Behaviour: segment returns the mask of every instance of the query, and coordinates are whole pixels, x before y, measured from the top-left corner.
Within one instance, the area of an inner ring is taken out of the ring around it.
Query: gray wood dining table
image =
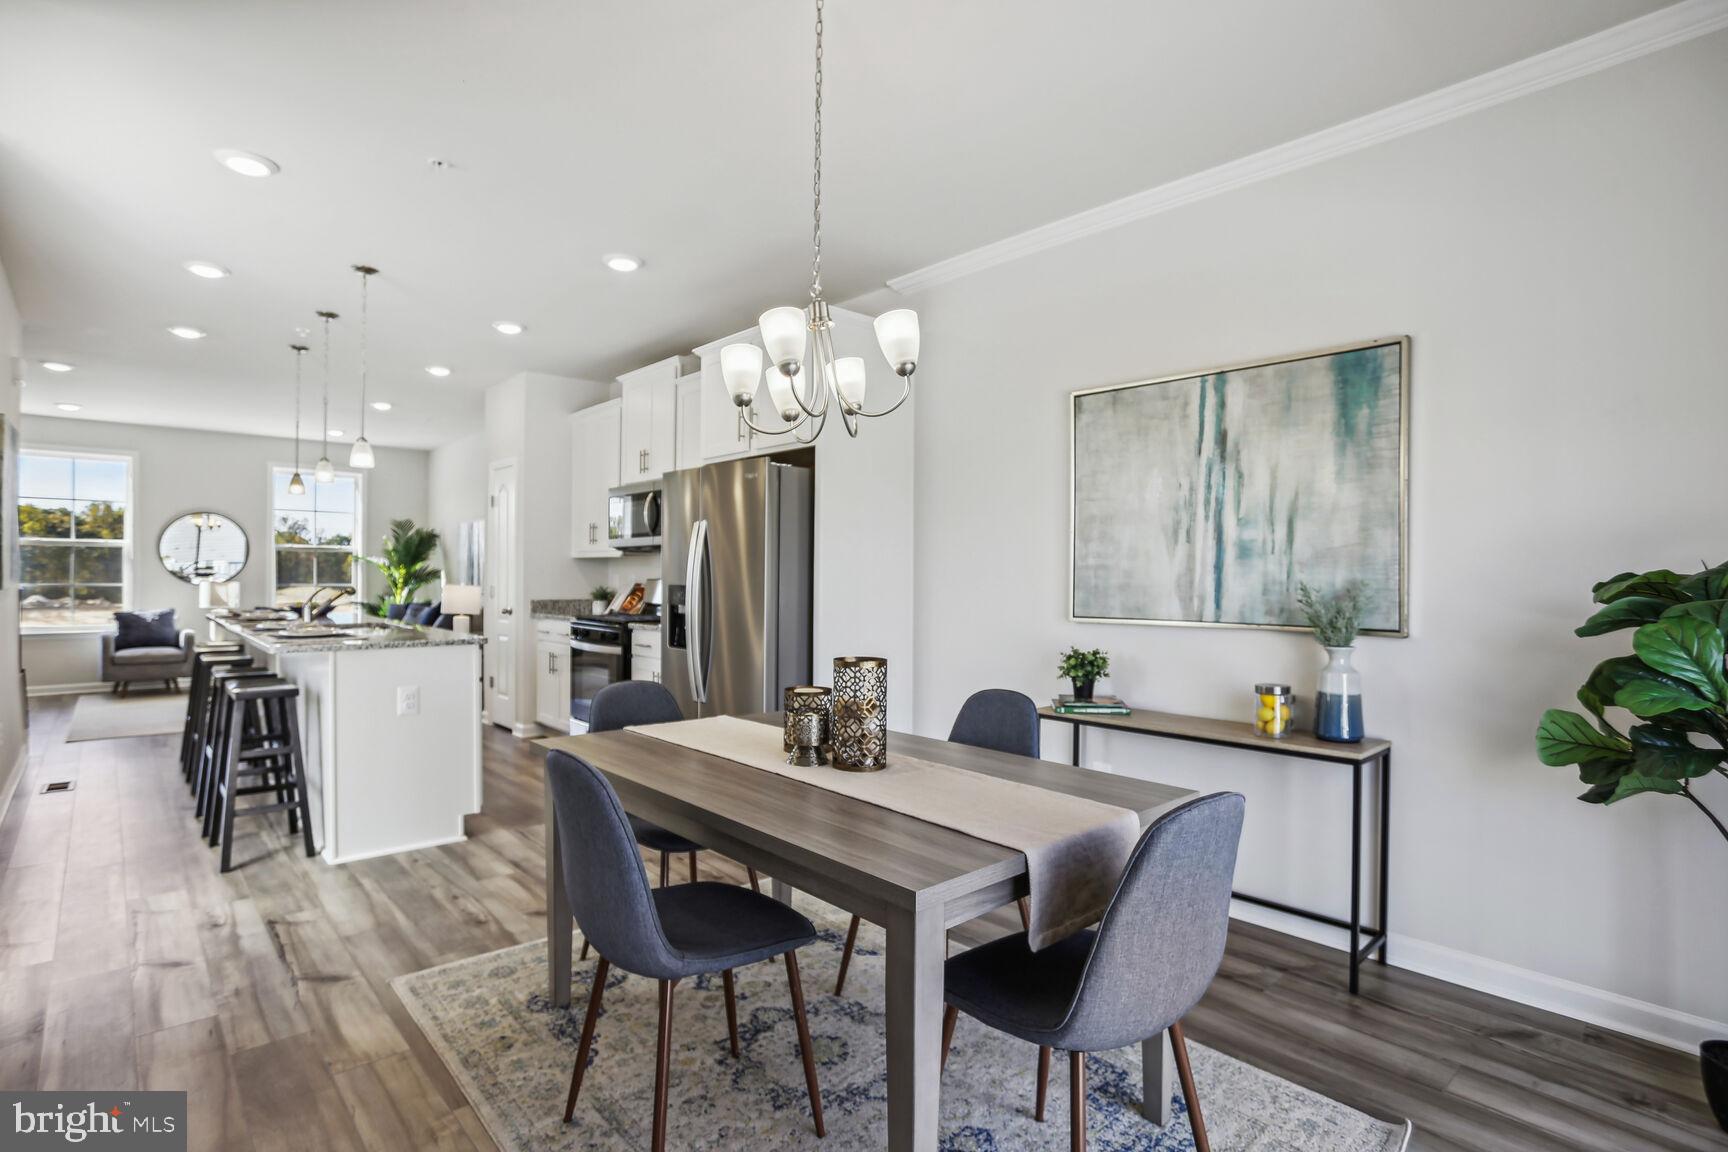
[[[937,1144],[946,931],[1027,895],[1026,858],[1021,852],[771,772],[626,731],[541,739],[540,745],[579,757],[606,775],[627,811],[769,875],[777,897],[799,889],[886,929],[887,1147],[894,1152],[933,1152]],[[890,755],[898,753],[1131,809],[1145,827],[1158,813],[1196,794],[1191,790],[894,731],[889,740]],[[549,997],[560,1008],[571,1003],[573,919],[566,896],[559,838],[548,785],[545,832]],[[1154,1124],[1168,1123],[1173,1076],[1167,1036],[1143,1044],[1143,1111]],[[778,713],[749,718],[778,725]]]

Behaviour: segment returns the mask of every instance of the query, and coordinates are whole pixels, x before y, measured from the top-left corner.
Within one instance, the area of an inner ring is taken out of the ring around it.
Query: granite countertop
[[[578,616],[592,614],[592,600],[587,598],[581,599],[538,599],[530,601],[530,615],[536,619],[547,619],[570,620]]]
[[[330,614],[326,623],[354,630],[352,635],[289,640],[273,631],[259,632],[245,622],[213,614],[206,617],[210,622],[250,642],[271,655],[355,651],[391,648],[440,647],[485,644],[485,638],[477,634],[459,634],[446,630],[383,620],[358,609],[338,609]]]

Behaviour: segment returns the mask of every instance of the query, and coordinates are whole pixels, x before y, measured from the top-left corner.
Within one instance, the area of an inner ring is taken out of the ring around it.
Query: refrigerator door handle
[[[704,626],[703,603],[705,595],[703,580],[705,570],[707,521],[703,519],[693,522],[686,572],[686,609],[688,624],[687,660],[692,698],[698,704],[706,703],[707,657],[704,644]]]

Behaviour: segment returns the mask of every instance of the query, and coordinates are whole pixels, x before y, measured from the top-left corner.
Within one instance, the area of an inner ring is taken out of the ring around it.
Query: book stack
[[[1098,694],[1091,699],[1078,699],[1071,695],[1060,695],[1053,700],[1053,711],[1059,714],[1072,715],[1128,715],[1131,710],[1119,697]]]

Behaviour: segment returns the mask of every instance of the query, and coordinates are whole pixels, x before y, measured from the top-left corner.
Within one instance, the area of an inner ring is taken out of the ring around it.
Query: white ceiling
[[[808,277],[812,5],[802,0],[253,0],[0,0],[0,253],[26,324],[26,412],[56,414],[55,402],[81,402],[79,417],[288,435],[292,422],[290,341],[318,307],[340,311],[331,423],[352,434],[358,418],[356,262],[372,262],[371,390],[396,408],[367,418],[375,443],[427,448],[475,429],[484,387],[522,369],[603,378],[748,326],[765,305],[803,301]],[[1662,0],[962,0],[830,0],[827,24],[824,282],[836,301],[877,289],[890,277],[1051,220],[1403,101],[1666,6]],[[220,146],[260,152],[282,165],[270,180],[236,177],[211,159]],[[228,265],[231,279],[200,281],[180,268],[190,258]],[[627,277],[606,270],[602,254],[637,253],[647,266]],[[208,339],[188,343],[165,333],[171,323],[207,328]],[[490,329],[499,318],[529,325],[513,340]],[[75,373],[43,372],[39,359],[72,361]],[[434,362],[455,369],[443,382],[422,371]]]

